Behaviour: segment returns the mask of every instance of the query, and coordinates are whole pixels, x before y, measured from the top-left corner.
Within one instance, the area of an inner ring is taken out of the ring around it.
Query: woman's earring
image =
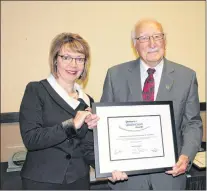
[[[83,75],[84,74],[81,74],[78,79],[81,79]]]
[[[79,77],[78,79],[81,79],[83,75],[83,72]]]
[[[54,69],[56,73],[57,71],[57,61],[55,61],[54,66],[55,64]]]

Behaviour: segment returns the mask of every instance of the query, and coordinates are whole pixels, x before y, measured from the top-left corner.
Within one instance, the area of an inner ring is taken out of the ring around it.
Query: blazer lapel
[[[48,93],[56,103],[66,111],[74,116],[76,115],[76,111],[65,102],[64,99],[61,98],[51,86],[47,80],[45,80],[47,79],[43,80],[40,82],[46,90]]]
[[[129,94],[127,102],[128,101],[142,101],[142,90],[141,85],[140,68],[140,59],[136,59],[138,60],[135,60],[133,65],[127,70],[129,71],[128,84],[129,90],[128,88]]]
[[[173,86],[174,80],[172,77],[172,73],[174,72],[174,68],[167,62],[169,62],[168,60],[164,58],[164,63],[163,70],[161,78],[160,83],[158,90],[157,97],[156,96],[156,101],[166,101],[171,100],[172,94],[171,96],[171,92],[170,92]]]

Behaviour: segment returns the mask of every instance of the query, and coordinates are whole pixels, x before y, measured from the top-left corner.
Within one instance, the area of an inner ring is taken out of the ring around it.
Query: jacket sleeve
[[[95,168],[95,164],[94,149],[94,145],[93,130],[88,129],[88,130],[86,134],[81,140],[81,145],[80,145],[82,150],[84,154],[84,159],[88,165],[90,165],[94,168]],[[90,101],[90,106],[91,108],[93,101],[94,103],[94,99],[91,96],[87,95],[89,97]]]
[[[107,72],[104,83],[103,90],[101,98],[101,100],[99,101],[104,102],[112,102],[114,101],[114,97],[112,84],[111,79],[110,68]]]
[[[42,117],[44,101],[40,97],[41,92],[39,91],[40,87],[38,82],[31,82],[27,85],[20,107],[20,113],[19,117],[20,129],[21,134],[24,144],[28,151],[29,150],[36,150],[45,149],[56,145],[62,142],[69,137],[66,135],[70,134],[72,136],[76,134],[76,132],[73,127],[74,126],[68,127],[67,126],[67,131],[66,133],[66,128],[63,128],[62,124],[57,124],[53,126],[44,127],[43,123],[43,119]]]
[[[194,158],[200,147],[202,139],[203,128],[202,127],[202,122],[200,114],[200,105],[198,95],[198,85],[196,77],[196,74],[194,73],[192,78],[191,85],[189,89],[189,91],[184,111],[182,131],[183,139],[183,145],[181,150],[181,154],[187,155],[189,158],[192,163],[194,159]]]
[[[82,150],[84,154],[83,157],[84,155],[84,159],[88,165],[90,165],[94,168],[95,168],[95,164],[94,149],[93,131],[92,130],[88,130],[85,136],[81,141],[81,145],[80,145]]]

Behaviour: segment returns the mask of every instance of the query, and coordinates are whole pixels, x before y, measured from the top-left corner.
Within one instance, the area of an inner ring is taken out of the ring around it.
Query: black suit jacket
[[[28,151],[25,162],[22,169],[21,174],[22,177],[36,181],[55,183],[62,183],[66,174],[67,183],[73,182],[82,177],[89,175],[89,164],[94,165],[93,138],[93,132],[87,128],[86,124],[75,133],[67,134],[62,126],[62,122],[75,116],[78,110],[83,110],[80,105],[75,110],[66,103],[56,92],[46,80],[43,80],[39,82],[31,82],[27,85],[20,108],[20,130],[23,141]],[[89,96],[92,103],[93,99]]]

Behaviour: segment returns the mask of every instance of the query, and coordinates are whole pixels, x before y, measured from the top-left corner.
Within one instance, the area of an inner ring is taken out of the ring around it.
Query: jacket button
[[[66,154],[66,159],[70,160],[71,159],[71,155],[69,153],[67,156]]]

